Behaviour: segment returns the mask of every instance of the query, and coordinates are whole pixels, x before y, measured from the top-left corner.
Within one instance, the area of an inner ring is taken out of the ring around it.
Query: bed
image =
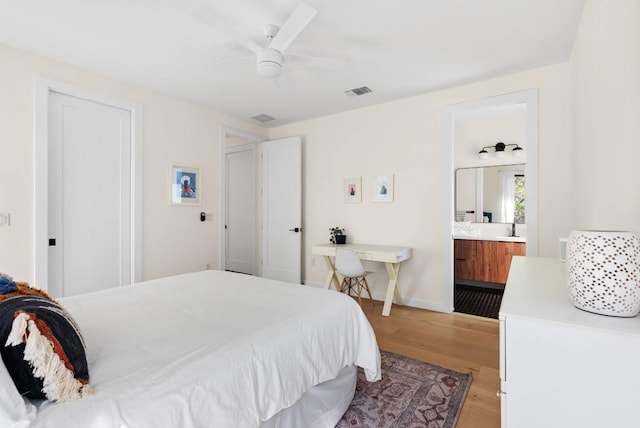
[[[370,382],[381,379],[380,356],[373,330],[357,304],[349,297],[340,293],[239,274],[212,270],[175,276],[58,300],[75,320],[85,341],[92,395],[68,402],[36,402],[37,412],[27,405],[26,414],[31,428],[62,427],[68,428],[147,427],[333,427],[353,399],[357,367],[361,367]]]

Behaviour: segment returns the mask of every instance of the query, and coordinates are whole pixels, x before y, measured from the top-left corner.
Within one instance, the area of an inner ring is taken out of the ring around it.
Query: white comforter
[[[74,402],[42,405],[32,427],[133,428],[154,427],[255,427],[281,410],[292,405],[312,386],[334,378],[342,368],[354,364],[364,368],[368,380],[380,380],[380,357],[374,334],[363,313],[351,298],[336,292],[219,271],[206,271],[161,279],[60,300],[80,325],[87,346],[91,383],[96,390],[95,395]]]

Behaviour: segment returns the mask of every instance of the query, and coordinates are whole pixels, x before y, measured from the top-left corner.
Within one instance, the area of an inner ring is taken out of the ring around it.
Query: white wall
[[[570,167],[572,171],[572,210],[571,227],[577,229],[640,230],[640,2],[636,0],[590,0],[585,7],[570,61],[572,92],[573,147]]]
[[[2,162],[0,169],[0,212],[11,212],[11,227],[0,227],[0,272],[7,272],[19,280],[34,281],[34,80],[37,75],[65,82],[85,89],[143,105],[143,278],[147,279],[202,269],[210,262],[216,268],[218,259],[218,222],[220,126],[228,126],[267,136],[263,127],[216,113],[210,109],[156,92],[109,79],[93,73],[2,45],[0,45],[0,154]],[[168,202],[168,184],[169,164],[173,161],[200,165],[203,176],[204,192],[201,207],[171,207]],[[202,224],[199,220],[199,211],[214,213],[214,220]]]
[[[32,280],[33,270],[33,80],[37,74],[144,105],[144,278],[198,269],[217,260],[217,185],[220,124],[275,138],[293,135],[303,135],[304,189],[304,277],[307,282],[321,283],[326,271],[323,261],[309,253],[311,244],[328,240],[328,227],[335,225],[346,227],[351,241],[409,245],[415,248],[415,257],[404,266],[401,276],[402,292],[415,306],[436,307],[442,302],[441,285],[449,274],[440,267],[447,254],[442,250],[439,236],[444,225],[439,206],[444,190],[441,182],[447,166],[442,164],[441,115],[445,106],[538,87],[539,99],[539,255],[557,256],[558,238],[577,228],[640,229],[640,143],[640,3],[635,0],[590,0],[586,5],[570,62],[276,128],[270,130],[216,113],[204,108],[155,92],[117,82],[86,71],[0,45],[0,152],[3,161],[0,170],[0,212],[12,213],[12,227],[0,227],[0,271],[8,271],[20,279]],[[199,208],[169,207],[165,190],[168,166],[171,160],[202,164],[207,190],[202,209],[215,214],[214,222],[202,224],[196,219]],[[388,205],[371,203],[372,176],[381,173],[395,173],[395,202]],[[361,175],[364,181],[363,204],[343,203],[342,178]],[[384,289],[385,273],[378,268],[373,289],[379,293]]]
[[[414,257],[401,268],[401,294],[413,305],[444,310],[442,284],[451,282],[451,273],[442,268],[452,255],[442,248],[442,228],[451,228],[443,217],[441,206],[444,193],[451,191],[443,185],[444,174],[453,174],[452,165],[443,165],[442,131],[441,127],[443,110],[448,105],[534,88],[539,89],[539,169],[539,254],[551,256],[557,254],[557,238],[567,234],[568,183],[569,125],[570,116],[569,101],[568,62],[552,66],[374,106],[270,129],[270,138],[303,135],[304,205],[303,211],[304,243],[304,280],[309,283],[322,283],[327,270],[321,258],[311,254],[311,245],[328,241],[328,227],[337,225],[345,228],[351,242],[404,245],[414,247]],[[382,173],[395,174],[395,201],[391,204],[372,203],[372,176]],[[343,177],[363,176],[363,203],[349,204],[343,202],[342,185]],[[376,270],[372,287],[379,297],[386,287],[386,274],[376,263],[367,267]]]
[[[454,168],[460,168],[526,163],[526,111],[524,103],[509,107],[491,110],[480,113],[456,116],[454,126],[454,136],[455,140],[454,151]],[[479,159],[478,152],[485,146],[495,146],[499,141],[508,144],[517,144],[525,150],[523,157],[514,157],[511,153],[512,146],[507,148],[503,159],[498,159],[494,156],[495,152],[493,149],[487,149],[490,158],[483,160]]]

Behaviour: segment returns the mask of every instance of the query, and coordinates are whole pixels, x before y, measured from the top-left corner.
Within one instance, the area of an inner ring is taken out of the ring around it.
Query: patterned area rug
[[[381,350],[383,380],[371,384],[365,380],[362,370],[359,371],[355,396],[350,406],[336,428],[384,428],[388,427],[401,428],[450,428],[454,427],[472,380],[471,374],[464,374]]]

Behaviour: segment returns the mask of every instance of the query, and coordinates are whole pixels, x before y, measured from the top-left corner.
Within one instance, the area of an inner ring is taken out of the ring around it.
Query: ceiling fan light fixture
[[[274,79],[280,75],[282,71],[283,57],[282,53],[274,49],[265,48],[257,52],[256,57],[257,72],[259,76]]]

